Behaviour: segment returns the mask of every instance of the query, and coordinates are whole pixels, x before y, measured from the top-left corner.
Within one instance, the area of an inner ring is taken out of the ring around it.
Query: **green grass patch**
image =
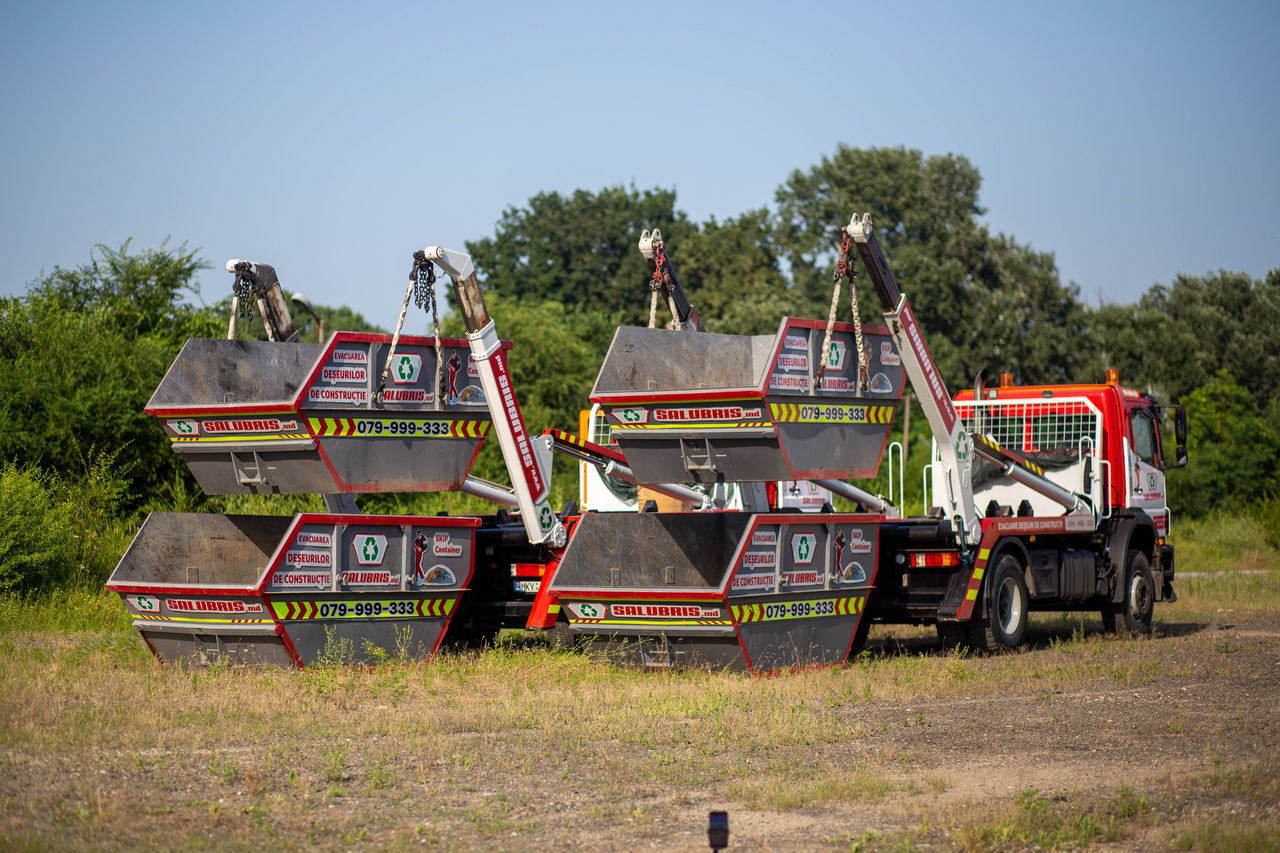
[[[1004,813],[986,822],[966,823],[954,833],[954,839],[962,849],[968,852],[1002,850],[1015,846],[1029,845],[1037,849],[1066,849],[1086,846],[1096,841],[1115,842],[1126,838],[1126,825],[1153,811],[1150,802],[1123,786],[1112,798],[1093,803],[1077,795],[1047,795],[1033,789],[1024,792],[1003,808]]]
[[[1202,851],[1206,853],[1273,853],[1280,850],[1280,823],[1272,822],[1256,823],[1246,826],[1234,824],[1223,824],[1214,822],[1194,827],[1177,833],[1171,844],[1172,849],[1183,851]]]
[[[1273,527],[1280,522],[1264,519],[1266,507],[1280,504],[1273,501],[1245,511],[1217,511],[1202,519],[1175,523],[1170,539],[1175,548],[1176,567],[1175,586],[1180,600],[1170,605],[1157,604],[1156,619],[1197,619],[1222,620],[1253,615],[1280,616],[1280,550],[1273,543]]]
[[[104,631],[114,633],[132,633],[131,620],[117,594],[98,587],[91,588],[73,586],[57,588],[37,595],[26,597],[12,594],[0,596],[0,636],[29,632]]]

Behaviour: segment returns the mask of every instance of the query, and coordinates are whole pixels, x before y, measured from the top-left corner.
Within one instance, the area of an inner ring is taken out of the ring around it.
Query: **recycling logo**
[[[846,346],[845,342],[838,340],[832,340],[826,354],[826,361],[827,367],[838,371],[844,368],[846,352]]]
[[[397,355],[391,372],[394,384],[416,384],[422,369],[422,356],[414,353],[403,353]]]
[[[550,530],[554,525],[555,520],[553,511],[549,507],[544,505],[539,514],[539,519],[540,529],[544,531]]]
[[[635,424],[646,423],[648,419],[648,410],[641,408],[624,408],[616,411],[616,416],[621,423],[628,424]]]
[[[581,618],[586,619],[596,619],[603,618],[604,614],[602,608],[592,603],[577,604],[572,606],[572,610]]]
[[[812,563],[816,542],[816,535],[812,533],[801,533],[792,536],[791,544],[794,562],[798,565],[808,564]]]
[[[385,535],[361,534],[354,537],[353,544],[357,563],[361,565],[381,565],[386,552],[387,539]]]
[[[130,596],[128,599],[139,612],[159,612],[159,606],[158,600],[149,596],[141,595],[137,596]]]
[[[198,425],[196,421],[188,420],[171,420],[166,423],[174,432],[180,435],[192,435],[198,432]]]

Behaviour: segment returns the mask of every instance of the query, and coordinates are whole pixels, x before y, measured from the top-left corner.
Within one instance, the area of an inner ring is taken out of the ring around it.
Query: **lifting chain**
[[[436,277],[434,264],[425,258],[425,253],[420,250],[414,257],[415,264],[412,277],[414,281],[414,300],[418,308],[426,308],[428,304],[432,319],[435,357],[435,369],[433,402],[433,410],[440,411],[442,403],[442,395],[443,361],[438,306],[435,287]]]
[[[374,397],[381,404],[389,372],[392,366],[411,298],[419,309],[429,306],[432,314],[436,361],[434,402],[433,407],[437,411],[441,409],[442,347],[440,342],[438,309],[435,291],[436,279],[434,265],[425,255],[422,249],[413,254],[414,263],[409,276],[410,283],[406,291],[389,351]]]
[[[235,265],[235,278],[233,284],[233,293],[239,307],[238,316],[242,318],[253,318],[253,306],[259,294],[256,277],[252,271],[250,262],[242,261]]]
[[[819,370],[815,374],[811,391],[816,391],[820,385],[827,366],[832,334],[837,315],[841,280],[848,277],[850,289],[850,300],[859,370],[859,388],[865,388],[868,378],[868,358],[864,345],[861,320],[856,289],[857,274],[854,264],[851,236],[846,229],[842,229],[842,237],[836,266],[833,272],[833,294],[824,336]]]
[[[247,261],[241,261],[234,265],[235,276],[232,287],[233,293],[227,340],[235,339],[237,317],[250,320],[254,315],[253,307],[259,296],[258,282],[252,270],[252,264]],[[268,337],[272,337],[268,325]]]
[[[649,324],[649,328],[655,328],[657,307],[660,292],[664,298],[669,294],[673,286],[667,269],[668,265],[664,244],[655,228],[656,236],[654,240],[655,266],[649,286],[651,293]],[[680,321],[673,310],[671,324],[671,329],[681,329]]]

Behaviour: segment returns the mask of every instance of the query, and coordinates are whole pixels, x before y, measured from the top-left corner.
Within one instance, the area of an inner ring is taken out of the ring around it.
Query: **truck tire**
[[[1021,566],[1014,556],[1005,553],[996,562],[988,590],[991,597],[986,618],[974,618],[969,624],[969,638],[975,651],[991,653],[1004,649],[1016,649],[1023,641],[1027,625],[1029,597]]]
[[[576,637],[570,629],[568,623],[561,614],[552,628],[546,630],[545,637],[550,648],[557,651],[574,651],[577,647]]]
[[[1139,550],[1130,550],[1127,555],[1124,585],[1124,600],[1118,604],[1109,603],[1102,608],[1102,620],[1104,629],[1111,633],[1119,631],[1131,635],[1143,635],[1151,633],[1155,593],[1154,582],[1147,555]]]

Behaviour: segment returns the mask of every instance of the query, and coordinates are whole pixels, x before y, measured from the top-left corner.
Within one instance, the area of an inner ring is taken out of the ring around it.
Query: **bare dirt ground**
[[[758,679],[723,673],[668,675],[622,671],[544,651],[448,660],[417,668],[305,674],[235,670],[194,675],[156,666],[121,639],[10,637],[0,649],[0,847],[7,849],[306,848],[705,850],[708,810],[729,811],[732,850],[1276,849],[1280,814],[1280,620],[1160,622],[1152,638],[1104,636],[1096,620],[1041,618],[1022,653],[976,658],[941,653],[930,631],[887,626],[874,629],[868,654],[842,669]]]

